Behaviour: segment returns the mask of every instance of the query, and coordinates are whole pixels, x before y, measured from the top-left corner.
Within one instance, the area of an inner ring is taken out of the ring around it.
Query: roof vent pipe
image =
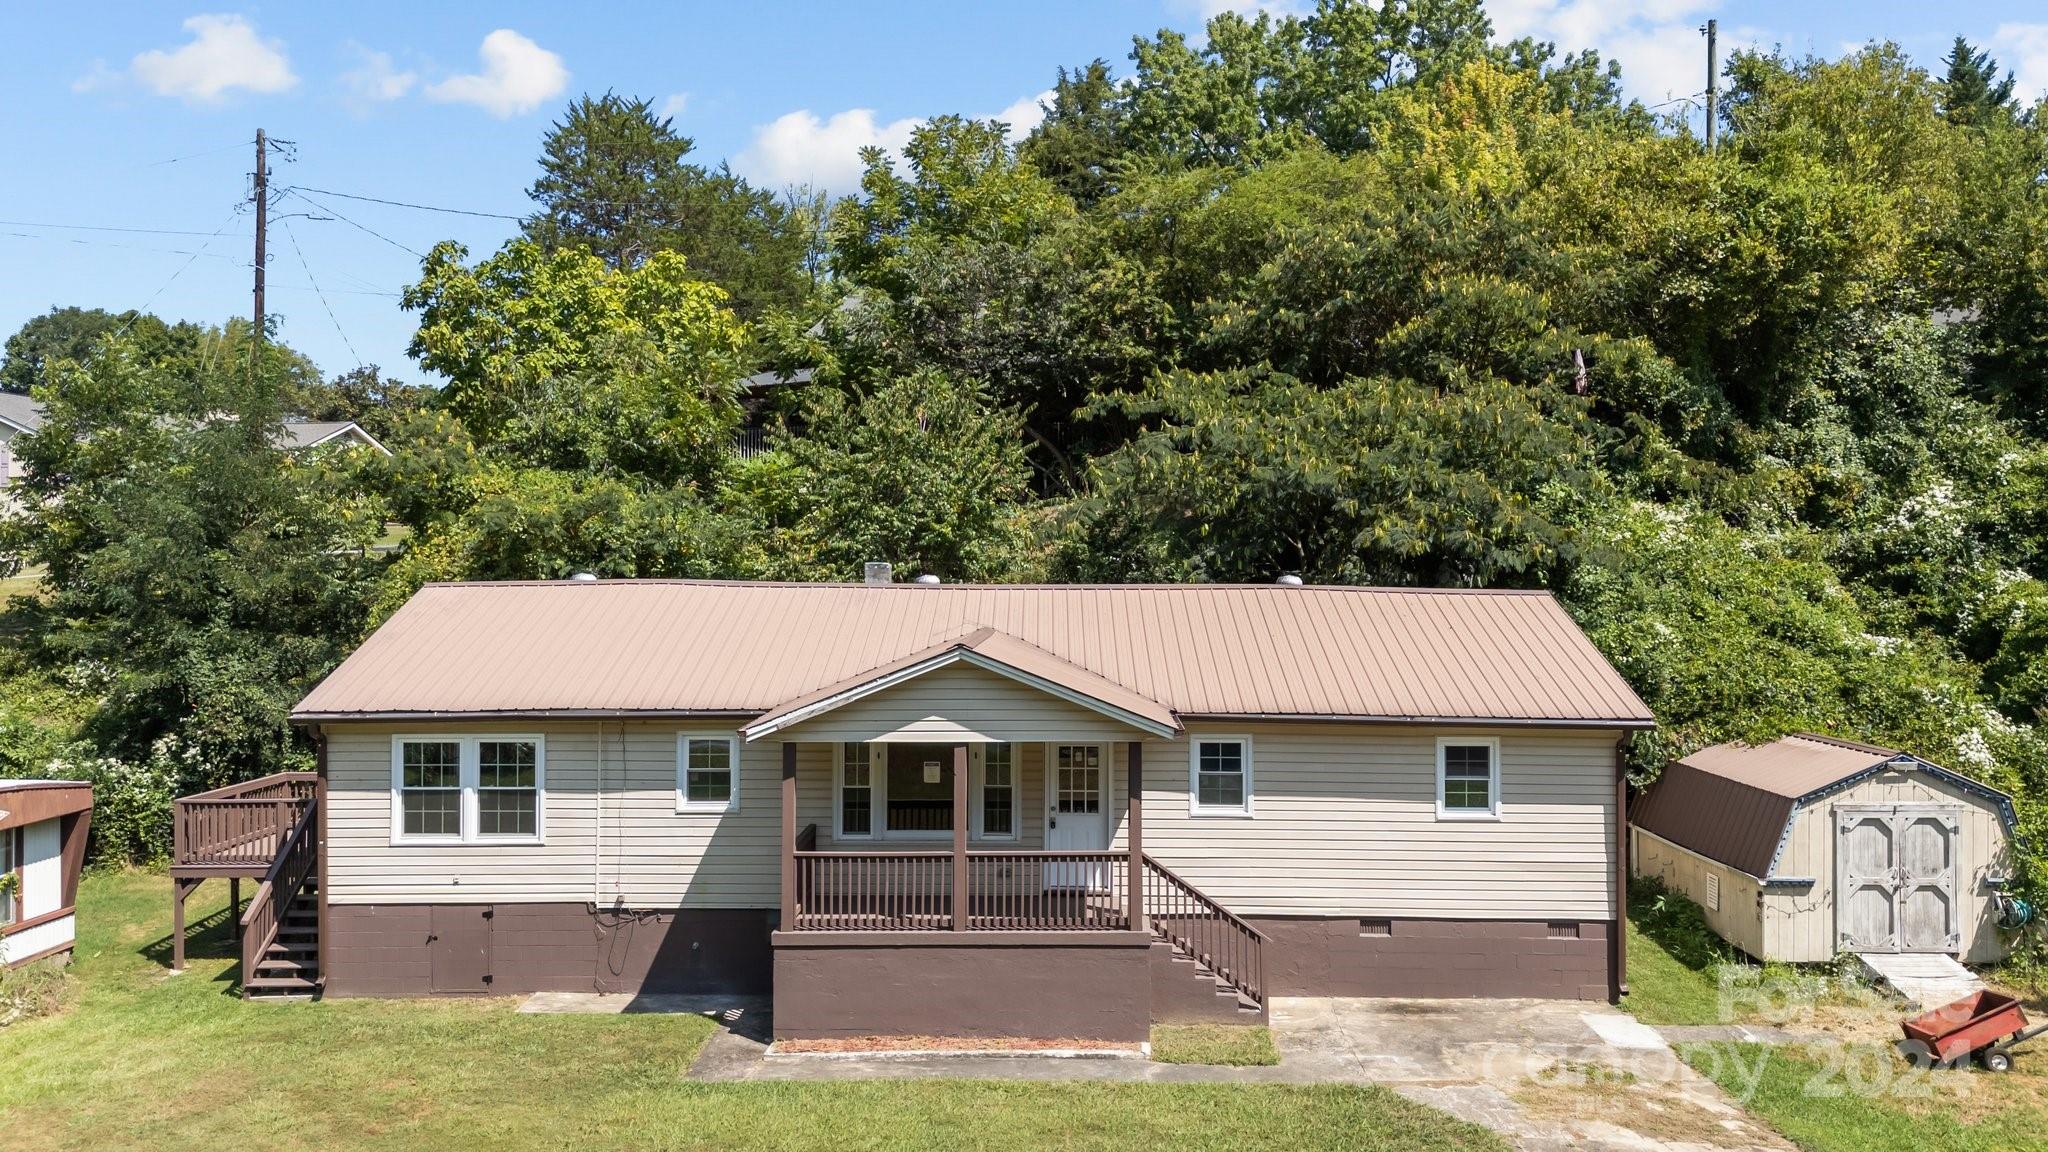
[[[866,562],[864,566],[864,583],[868,585],[886,585],[892,583],[893,577],[893,566],[888,562]]]
[[[594,574],[587,571],[579,571],[572,574],[569,578],[570,582],[588,583],[597,581],[598,577]]]
[[[1304,583],[1302,577],[1294,573],[1284,573],[1277,578],[1276,585],[1288,587],[1300,587]]]
[[[941,577],[935,574],[925,573],[915,578],[915,583],[922,585],[938,585],[942,583]]]

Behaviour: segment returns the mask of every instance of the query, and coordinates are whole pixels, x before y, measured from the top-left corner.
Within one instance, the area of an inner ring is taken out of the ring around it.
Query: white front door
[[[1109,846],[1107,785],[1109,765],[1105,747],[1087,744],[1055,744],[1048,746],[1046,784],[1047,798],[1046,849],[1051,852],[1101,851]],[[1108,885],[1107,869],[1103,864],[1083,862],[1048,862],[1044,874],[1047,888],[1103,888]]]

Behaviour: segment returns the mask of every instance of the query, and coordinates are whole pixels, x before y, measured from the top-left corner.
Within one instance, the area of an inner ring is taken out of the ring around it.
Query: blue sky
[[[249,309],[250,218],[243,208],[255,128],[294,144],[274,183],[515,216],[524,211],[541,134],[569,97],[608,89],[651,97],[668,109],[706,163],[729,157],[740,172],[772,187],[805,180],[846,189],[861,144],[899,145],[918,119],[947,111],[1025,121],[1058,67],[1101,57],[1123,67],[1132,35],[1168,26],[1194,32],[1222,3],[1200,0],[1043,0],[1030,4],[894,3],[644,3],[632,5],[361,3],[227,6],[132,3],[9,5],[0,14],[0,141],[10,162],[0,166],[0,334],[56,304],[149,309],[169,318],[214,322]],[[1718,17],[1725,45],[1764,44],[1831,56],[1870,39],[1893,39],[1931,66],[1958,32],[1991,49],[2032,94],[2048,90],[2048,15],[2035,2],[1774,4],[1755,0],[1503,0],[1490,6],[1503,34],[1536,34],[1570,48],[1593,46],[1622,61],[1631,93],[1655,103],[1702,88],[1701,21]],[[365,362],[420,379],[403,351],[413,326],[395,298],[432,242],[454,238],[483,255],[512,233],[511,221],[423,212],[304,192],[274,203],[269,310],[281,315],[283,337],[331,373]]]

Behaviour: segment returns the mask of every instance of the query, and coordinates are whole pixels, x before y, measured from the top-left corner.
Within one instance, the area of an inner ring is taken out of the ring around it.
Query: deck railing
[[[275,941],[287,911],[314,873],[318,860],[318,812],[312,804],[305,804],[240,920],[242,971],[245,981],[255,975],[258,964]]]
[[[951,851],[818,851],[801,847],[815,842],[815,830],[805,829],[795,855],[797,900],[793,931],[942,931],[956,929],[955,915],[964,915],[964,931],[1072,931],[1127,930],[1131,927],[1127,906],[1129,854],[1109,851],[969,851],[966,861],[966,902],[957,910],[954,901],[954,860]]]
[[[1148,855],[1144,859],[1144,904],[1152,931],[1204,965],[1257,1006],[1265,1006],[1263,947],[1267,938],[1260,930],[1222,906]]]
[[[287,772],[267,776],[174,800],[174,839],[173,866],[199,869],[246,870],[266,867],[278,857],[284,839],[310,806],[318,785],[318,775],[310,772]]]

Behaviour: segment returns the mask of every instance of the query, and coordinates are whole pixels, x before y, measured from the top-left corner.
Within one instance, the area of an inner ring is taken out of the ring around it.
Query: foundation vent
[[[1576,939],[1580,937],[1580,925],[1575,922],[1553,922],[1548,924],[1548,934],[1551,939]]]
[[[1392,933],[1392,920],[1382,919],[1360,919],[1359,924],[1359,936],[1364,937],[1390,937]]]

